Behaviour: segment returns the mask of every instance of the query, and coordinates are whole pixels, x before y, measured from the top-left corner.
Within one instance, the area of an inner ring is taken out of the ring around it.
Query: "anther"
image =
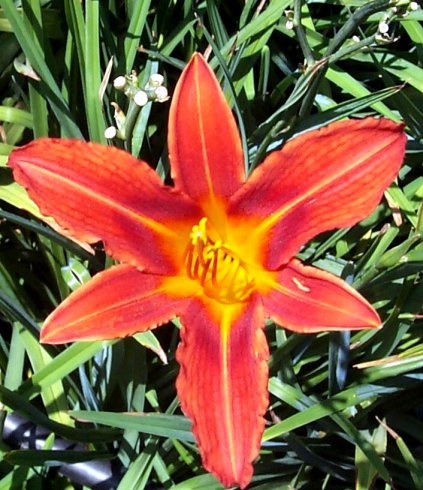
[[[220,240],[213,240],[208,229],[207,218],[202,218],[198,224],[193,227],[189,236],[190,241],[187,247],[186,256],[186,268],[188,277],[197,280],[203,288],[205,294],[223,303],[233,303],[244,301],[251,293],[253,289],[254,283],[253,279],[249,276],[246,266],[233,250]]]

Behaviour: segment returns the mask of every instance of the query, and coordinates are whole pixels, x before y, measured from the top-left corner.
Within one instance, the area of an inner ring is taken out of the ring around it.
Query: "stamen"
[[[254,280],[250,277],[246,266],[231,248],[220,240],[212,240],[207,224],[207,218],[202,218],[198,225],[193,226],[190,236],[190,242],[187,247],[186,256],[186,268],[188,277],[197,280],[203,288],[205,294],[223,303],[234,303],[246,300],[252,292],[254,288]]]
[[[197,255],[199,261],[202,266],[205,266],[204,255],[204,245],[202,241],[200,240],[198,240],[196,245],[196,249]]]
[[[204,285],[207,275],[208,271],[209,273],[210,262],[211,264],[211,259],[209,259],[204,265],[204,267],[201,276],[200,281],[201,285],[205,286]]]
[[[188,276],[192,279],[194,279],[193,272],[192,267],[193,269],[193,250],[192,246],[188,246],[187,248],[186,257],[187,257],[186,262],[186,267]]]
[[[199,272],[200,266],[199,260],[197,257],[194,264],[194,267],[192,271],[192,276],[194,279],[198,279]]]
[[[219,258],[219,249],[217,249],[215,255],[214,253],[213,262],[211,273],[211,278],[213,286],[216,287],[218,286],[217,278],[217,274]]]

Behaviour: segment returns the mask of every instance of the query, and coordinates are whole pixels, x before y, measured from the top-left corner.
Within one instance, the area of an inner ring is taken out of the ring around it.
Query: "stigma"
[[[197,225],[193,226],[189,239],[186,255],[186,271],[189,278],[198,281],[206,295],[222,303],[230,304],[246,301],[254,289],[254,280],[249,274],[247,266],[237,254],[214,233],[212,234],[207,222],[207,218],[203,217]]]

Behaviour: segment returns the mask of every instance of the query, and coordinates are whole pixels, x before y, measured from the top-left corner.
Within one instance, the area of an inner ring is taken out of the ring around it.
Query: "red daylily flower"
[[[47,319],[41,331],[41,341],[50,343],[117,338],[152,329],[179,315],[183,327],[176,360],[181,364],[176,386],[183,410],[192,421],[205,468],[216,475],[224,485],[247,486],[253,474],[252,463],[258,455],[268,400],[268,349],[263,329],[266,317],[291,331],[303,333],[345,329],[378,328],[382,322],[373,307],[351,287],[332,274],[304,265],[293,257],[304,243],[317,234],[333,228],[351,226],[368,215],[377,206],[384,190],[396,176],[404,155],[405,139],[402,126],[385,119],[369,119],[338,122],[290,140],[282,150],[273,152],[246,182],[241,145],[235,122],[211,69],[197,53],[182,73],[173,97],[169,125],[169,147],[174,187],[165,186],[149,166],[118,149],[74,140],[41,139],[13,152],[9,160],[16,180],[25,186],[44,214],[52,217],[76,239],[91,242],[103,240],[106,250],[121,263],[99,274],[67,298]]]

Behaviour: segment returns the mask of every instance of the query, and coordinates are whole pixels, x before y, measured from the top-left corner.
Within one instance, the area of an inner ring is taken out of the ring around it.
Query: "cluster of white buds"
[[[395,42],[400,38],[394,37],[392,33],[389,33],[390,29],[390,22],[395,18],[402,18],[406,17],[411,13],[421,8],[418,2],[411,1],[407,0],[393,0],[392,3],[394,4],[390,9],[383,17],[378,26],[378,30],[375,39],[378,44],[383,44]]]
[[[150,100],[155,101],[161,103],[166,101],[169,99],[168,92],[165,86],[163,86],[164,78],[161,74],[152,74],[149,79],[148,83],[145,85],[144,89],[148,96]]]
[[[139,88],[137,78],[135,74],[132,74],[128,76],[120,76],[115,79],[113,83],[115,90],[123,91],[126,96],[134,100],[135,104],[141,107],[145,106],[149,101],[164,102],[169,99],[167,90],[165,86],[163,86],[164,78],[162,74],[152,74],[144,88]]]
[[[389,33],[390,29],[390,22],[392,18],[392,14],[385,14],[381,20],[378,25],[378,30],[375,37],[376,44],[385,44],[395,42],[400,38],[394,36]]]
[[[392,13],[398,16],[402,17],[406,17],[410,13],[415,11],[419,9],[420,7],[419,2],[412,1],[406,0],[397,0],[394,5],[391,9]]]
[[[139,88],[138,79],[134,72],[126,76],[120,76],[114,79],[113,84],[115,89],[122,92],[138,106],[143,107],[149,102],[156,102],[163,103],[169,99],[168,91],[164,84],[164,77],[160,74],[152,74],[144,88]],[[116,102],[112,102],[112,105],[115,109],[114,117],[116,122],[116,126],[111,126],[106,129],[104,134],[106,139],[111,139],[118,137],[122,139],[126,139],[125,130],[126,115]]]

